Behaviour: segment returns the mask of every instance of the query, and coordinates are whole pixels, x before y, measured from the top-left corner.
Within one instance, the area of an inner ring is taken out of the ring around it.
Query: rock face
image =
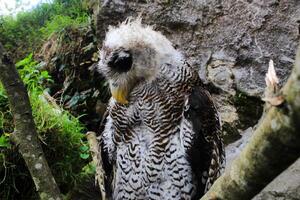
[[[257,96],[262,93],[264,86],[264,75],[267,69],[267,62],[272,58],[276,64],[278,73],[283,82],[287,78],[294,60],[295,51],[299,38],[299,25],[297,20],[300,20],[300,4],[298,0],[280,1],[273,0],[263,1],[237,1],[233,0],[223,1],[212,0],[166,1],[161,3],[145,1],[135,1],[107,0],[101,4],[102,8],[97,16],[97,31],[99,38],[103,38],[108,25],[115,25],[129,16],[136,16],[141,12],[145,23],[154,25],[171,39],[174,44],[188,56],[190,63],[199,66],[201,76],[204,81],[210,81],[216,86],[227,92],[233,92],[234,86],[239,90],[244,92],[252,96]]]
[[[238,129],[244,129],[255,124],[260,116],[262,111],[260,100],[251,101],[253,107],[244,113],[239,113],[240,109],[244,111],[249,105],[240,105],[236,98],[241,94],[245,97],[261,97],[265,86],[264,77],[268,67],[268,63],[270,59],[274,60],[276,70],[282,84],[287,79],[293,64],[296,48],[299,38],[300,2],[296,0],[269,0],[265,1],[253,0],[238,1],[234,0],[223,1],[215,0],[179,0],[175,1],[171,0],[152,1],[140,0],[107,0],[98,2],[98,6],[93,2],[94,19],[99,47],[109,25],[116,25],[130,16],[142,15],[144,23],[153,25],[170,39],[176,47],[186,54],[189,62],[199,68],[199,73],[202,80],[209,85],[209,89],[215,98],[227,132]],[[245,124],[239,120],[243,114],[250,115],[252,119]]]
[[[230,144],[225,147],[226,161],[226,169],[230,168],[231,164],[234,159],[238,157],[238,156],[246,145],[248,144],[252,135],[253,131],[253,130],[251,127],[247,129],[242,133],[242,137],[238,140]]]
[[[270,183],[266,188],[262,190],[263,191],[251,200],[296,200],[300,199],[300,157],[297,161]]]

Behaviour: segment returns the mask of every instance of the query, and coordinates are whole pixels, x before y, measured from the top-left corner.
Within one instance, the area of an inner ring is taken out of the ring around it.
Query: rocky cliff
[[[265,85],[264,77],[268,67],[268,63],[270,59],[274,60],[277,73],[281,81],[281,84],[285,82],[293,65],[296,47],[300,37],[300,2],[296,0],[269,0],[265,1],[253,0],[238,1],[234,0],[221,1],[217,0],[190,0],[186,1],[180,0],[176,1],[170,0],[153,1],[139,0],[106,0],[92,3],[96,34],[99,41],[99,47],[109,25],[116,25],[130,16],[142,15],[144,23],[154,25],[156,29],[162,32],[174,43],[175,47],[181,50],[186,56],[190,64],[198,67],[201,78],[215,98],[219,110],[221,114],[225,133],[238,136],[240,131],[254,125],[262,114],[262,102],[258,99],[262,96]],[[227,139],[232,139],[232,136]]]

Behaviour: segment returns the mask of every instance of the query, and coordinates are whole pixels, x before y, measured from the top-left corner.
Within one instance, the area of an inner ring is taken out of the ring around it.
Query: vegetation
[[[26,11],[18,13],[16,16],[0,16],[0,41],[6,49],[15,55],[16,60],[22,58],[27,54],[35,51],[39,49],[45,39],[47,39],[52,33],[60,31],[67,27],[75,27],[83,25],[88,22],[87,6],[84,0],[55,0],[50,4],[45,3],[40,5],[31,11]]]
[[[52,103],[45,98],[43,85],[47,83],[51,83],[51,78],[46,71],[38,70],[42,66],[35,61],[31,53],[30,55],[16,64],[22,79],[28,90],[30,95],[30,99],[34,118],[43,148],[54,176],[63,193],[65,194],[73,188],[82,176],[82,168],[89,163],[89,156],[87,143],[85,142],[83,133],[85,130],[77,118],[73,117],[67,112],[58,107],[54,102]],[[31,178],[21,157],[13,146],[9,142],[9,135],[13,130],[13,125],[11,122],[11,115],[8,106],[7,98],[2,86],[0,88],[0,165],[0,192],[0,199],[33,198],[35,194],[33,189],[34,187]],[[24,181],[28,182],[25,187],[17,184],[24,183]]]
[[[86,175],[95,173],[93,167],[88,167],[90,160],[89,149],[84,134],[86,128],[80,123],[79,119],[73,116],[68,112],[59,107],[55,102],[48,99],[49,96],[47,87],[53,84],[53,80],[47,71],[43,70],[43,62],[38,62],[34,60],[34,52],[38,52],[45,41],[54,33],[59,33],[67,29],[75,29],[87,26],[89,21],[87,5],[88,1],[80,0],[53,0],[52,3],[44,3],[29,11],[23,11],[13,16],[0,16],[0,42],[4,45],[6,50],[12,54],[17,68],[24,83],[28,90],[34,118],[41,143],[50,167],[62,193],[66,194],[72,190]],[[0,199],[37,199],[33,182],[23,159],[17,150],[16,146],[11,144],[9,138],[14,129],[12,116],[8,104],[8,100],[5,92],[0,82]]]

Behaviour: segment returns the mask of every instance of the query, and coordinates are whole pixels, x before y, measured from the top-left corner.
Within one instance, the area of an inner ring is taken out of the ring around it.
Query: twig
[[[106,200],[107,198],[106,192],[105,189],[105,172],[103,168],[101,167],[103,166],[101,154],[101,149],[97,139],[96,134],[95,132],[87,132],[86,136],[90,147],[90,151],[92,155],[93,161],[96,166],[96,179],[99,185],[101,193],[102,200]]]

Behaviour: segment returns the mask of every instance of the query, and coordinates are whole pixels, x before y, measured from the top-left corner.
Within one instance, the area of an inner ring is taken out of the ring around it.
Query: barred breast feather
[[[202,86],[197,73],[190,67],[186,61],[182,61],[176,64],[163,64],[156,79],[138,84],[131,92],[128,105],[122,105],[111,99],[100,142],[102,150],[103,167],[106,173],[105,186],[110,199],[188,199],[199,199],[217,178],[223,169],[224,159],[224,151],[220,131],[219,117],[209,94]]]

